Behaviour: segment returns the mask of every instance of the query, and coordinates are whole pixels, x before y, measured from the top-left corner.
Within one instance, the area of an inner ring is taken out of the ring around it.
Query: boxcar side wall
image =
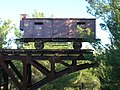
[[[24,33],[24,38],[85,38],[83,37],[79,37],[77,31],[77,25],[78,25],[82,28],[84,29],[89,28],[94,34],[94,38],[95,36],[95,19],[45,19],[41,18],[43,19],[24,19],[22,20],[20,26],[21,24],[20,28],[22,26]]]

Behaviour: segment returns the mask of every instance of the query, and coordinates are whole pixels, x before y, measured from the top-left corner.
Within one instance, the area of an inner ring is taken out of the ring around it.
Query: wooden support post
[[[27,90],[28,83],[27,70],[27,65],[24,61],[23,63],[23,89],[21,90]]]
[[[72,66],[76,66],[77,64],[77,60],[72,60]]]
[[[6,72],[4,70],[3,75],[3,79],[5,83],[4,88],[4,90],[8,90],[8,76]],[[5,63],[8,68],[8,63],[6,61]]]
[[[2,76],[3,78],[2,73],[2,67],[0,65],[0,90],[1,90],[1,85],[2,87],[1,83],[2,85]],[[2,60],[3,59],[1,54],[0,56],[0,60]]]
[[[0,67],[0,90],[1,90],[2,78],[2,67]]]
[[[51,69],[50,76],[49,75],[49,80],[53,80],[55,75],[55,58],[53,57],[50,58]]]
[[[6,72],[2,69],[2,65],[0,68],[0,70],[2,75],[0,76],[3,76],[0,78],[1,79],[0,82],[1,82],[5,83],[2,85],[3,86],[3,90],[8,90],[8,76]],[[4,59],[2,55],[0,55],[0,60],[1,62],[0,63],[4,61]],[[7,69],[8,67],[8,63],[6,62],[3,63],[6,65]],[[2,80],[2,77],[4,77],[3,78],[3,82]],[[3,73],[2,74],[2,72],[3,72]],[[0,88],[1,90],[1,87]]]
[[[31,81],[32,77],[31,65],[29,64],[27,65],[28,71],[27,70],[28,76],[28,87],[32,85],[32,79]]]
[[[29,64],[31,59],[31,56],[27,55],[26,58],[25,58],[22,60],[23,64],[23,89],[21,90],[27,90],[28,87],[31,86],[32,83],[31,82],[32,75],[30,74],[32,74],[31,71],[31,65]]]

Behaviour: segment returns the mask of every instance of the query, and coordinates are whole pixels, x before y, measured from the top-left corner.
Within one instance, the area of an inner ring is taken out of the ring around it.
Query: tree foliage
[[[102,0],[98,0],[98,2],[90,3],[90,7],[88,7],[88,12],[93,15],[97,17],[98,18],[103,18],[101,19],[105,22],[100,24],[103,30],[104,28],[104,30],[108,29],[111,35],[111,37],[110,37],[112,41],[111,42],[112,46],[113,44],[115,48],[118,48],[120,43],[120,36],[119,38],[120,34],[120,1],[118,0],[106,0],[103,2],[100,1]]]
[[[23,37],[23,32],[15,27],[14,28],[14,33],[16,38],[19,39]],[[23,43],[18,40],[15,40],[16,46],[17,44],[17,49],[22,49],[23,47]]]
[[[108,31],[110,34],[110,40],[111,44],[106,46],[106,48],[104,48],[105,51],[101,53],[100,57],[102,55],[104,62],[104,64],[102,64],[103,62],[102,60],[100,67],[101,65],[103,66],[105,66],[98,69],[101,71],[98,76],[99,76],[101,83],[101,89],[104,90],[115,90],[119,88],[120,86],[120,74],[118,73],[120,70],[120,1],[118,0],[93,0],[92,2],[88,2],[90,3],[90,7],[86,7],[88,8],[88,12],[93,15],[97,17],[98,18],[100,18],[105,22],[100,24],[100,25],[103,30],[108,30]]]
[[[2,20],[0,17],[0,48],[4,48],[2,47],[7,44],[7,41],[6,41],[8,33],[12,30],[13,26],[12,28],[11,23],[12,21],[10,19],[6,20]]]
[[[37,10],[34,10],[33,14],[32,12],[32,17],[35,18],[40,18],[44,17],[44,13]]]

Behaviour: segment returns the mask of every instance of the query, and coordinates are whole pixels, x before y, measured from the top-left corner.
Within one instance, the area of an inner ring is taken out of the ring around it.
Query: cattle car
[[[55,42],[53,41],[58,42],[73,42],[73,45],[74,49],[77,49],[82,47],[82,40],[86,37],[82,35],[80,36],[78,33],[77,27],[79,26],[80,27],[83,29],[83,32],[87,29],[89,28],[90,31],[94,33],[93,34],[92,38],[95,38],[95,19],[91,18],[93,19],[79,18],[26,18],[26,15],[25,14],[21,14],[20,17],[21,17],[20,22],[20,30],[24,31],[24,35],[22,39],[20,39],[26,42],[33,42],[34,40],[35,44],[35,47],[38,49],[42,49],[44,46],[44,42]]]

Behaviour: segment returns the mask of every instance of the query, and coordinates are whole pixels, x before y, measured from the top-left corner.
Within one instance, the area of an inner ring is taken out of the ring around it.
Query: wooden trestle
[[[48,50],[42,49],[44,50],[40,50],[32,49],[34,50],[25,49],[21,50],[11,49],[4,49],[0,50],[0,90],[9,90],[8,86],[9,82],[9,77],[19,89],[20,90],[35,90],[42,86],[43,85],[57,78],[62,76],[79,70],[83,70],[84,69],[93,67],[95,64],[95,62],[87,63],[78,65],[77,62],[79,60],[85,60],[84,54],[92,54],[93,52],[93,51],[88,49],[76,50]],[[45,79],[40,80],[37,82],[33,84],[32,81],[32,73],[31,66],[35,68],[47,77],[43,78]],[[16,67],[12,61],[12,60],[16,60],[22,62],[23,66],[22,69],[24,70],[21,72],[19,71],[17,67]],[[50,66],[51,66],[50,70],[49,70],[41,64],[40,65],[39,60],[47,60],[50,62]],[[55,69],[55,63],[59,63],[67,67],[63,70],[57,72]],[[64,61],[66,60],[71,60],[72,62],[72,64],[69,64]],[[19,77],[19,81],[18,79]]]

